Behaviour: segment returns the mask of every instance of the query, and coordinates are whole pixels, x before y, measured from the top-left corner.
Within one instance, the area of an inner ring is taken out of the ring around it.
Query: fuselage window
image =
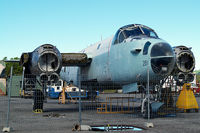
[[[147,55],[148,53],[149,45],[150,47],[151,43],[149,41],[145,43],[143,51],[143,55]]]

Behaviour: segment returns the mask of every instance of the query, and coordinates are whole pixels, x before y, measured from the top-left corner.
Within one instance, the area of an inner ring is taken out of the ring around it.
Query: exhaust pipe
[[[57,83],[59,80],[59,75],[57,73],[45,74],[47,73],[42,73],[40,76],[40,82],[42,83],[46,83],[50,84],[53,83]]]

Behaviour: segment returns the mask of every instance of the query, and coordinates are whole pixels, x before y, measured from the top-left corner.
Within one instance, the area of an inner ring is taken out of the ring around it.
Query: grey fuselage
[[[130,37],[126,39],[120,43],[114,44],[114,36],[109,38],[92,45],[81,51],[81,52],[86,54],[93,59],[90,65],[81,68],[81,81],[96,81],[100,83],[118,83],[122,85],[130,84],[135,83],[139,81],[145,83],[146,83],[147,79],[147,67],[149,70],[150,82],[157,82],[171,72],[174,66],[174,54],[172,49],[170,45],[165,41],[159,38],[147,37],[149,36]],[[79,81],[78,75],[79,67],[67,67],[62,69],[60,74],[61,78],[67,81],[73,81],[73,85],[78,85],[78,79]],[[153,59],[156,60],[156,65],[160,65],[160,59],[163,60],[168,59],[169,57],[171,61],[166,64],[166,67],[159,68],[160,66],[153,68],[152,61]],[[161,54],[165,48],[163,47],[168,47],[169,51],[165,51],[166,53]],[[162,69],[167,72],[162,73]],[[162,51],[159,55],[159,49]],[[149,42],[149,46],[145,46]],[[152,49],[155,45],[154,51]],[[158,72],[155,70],[158,69]]]

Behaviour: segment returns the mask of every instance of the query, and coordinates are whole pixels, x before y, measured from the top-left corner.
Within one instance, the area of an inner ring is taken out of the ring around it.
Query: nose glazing
[[[151,66],[154,73],[164,75],[170,74],[173,69],[175,60],[174,58],[174,54],[172,49],[170,45],[166,43],[156,43],[158,44],[154,44],[151,49]]]

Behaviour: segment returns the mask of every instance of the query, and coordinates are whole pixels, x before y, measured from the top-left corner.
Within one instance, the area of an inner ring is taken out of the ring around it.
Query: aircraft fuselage
[[[119,83],[122,85],[134,83],[139,81],[142,82],[146,82],[147,78],[147,68],[149,69],[150,81],[153,82],[157,82],[172,71],[174,64],[174,54],[172,49],[170,45],[165,41],[157,37],[150,37],[141,35],[136,37],[129,37],[120,43],[114,43],[115,37],[113,36],[105,40],[99,42],[81,51],[81,52],[85,53],[93,59],[90,65],[81,68],[81,81],[96,81],[101,83],[106,82]],[[61,77],[67,81],[72,81],[76,86],[78,83],[78,67],[68,67],[62,69],[61,73]]]

